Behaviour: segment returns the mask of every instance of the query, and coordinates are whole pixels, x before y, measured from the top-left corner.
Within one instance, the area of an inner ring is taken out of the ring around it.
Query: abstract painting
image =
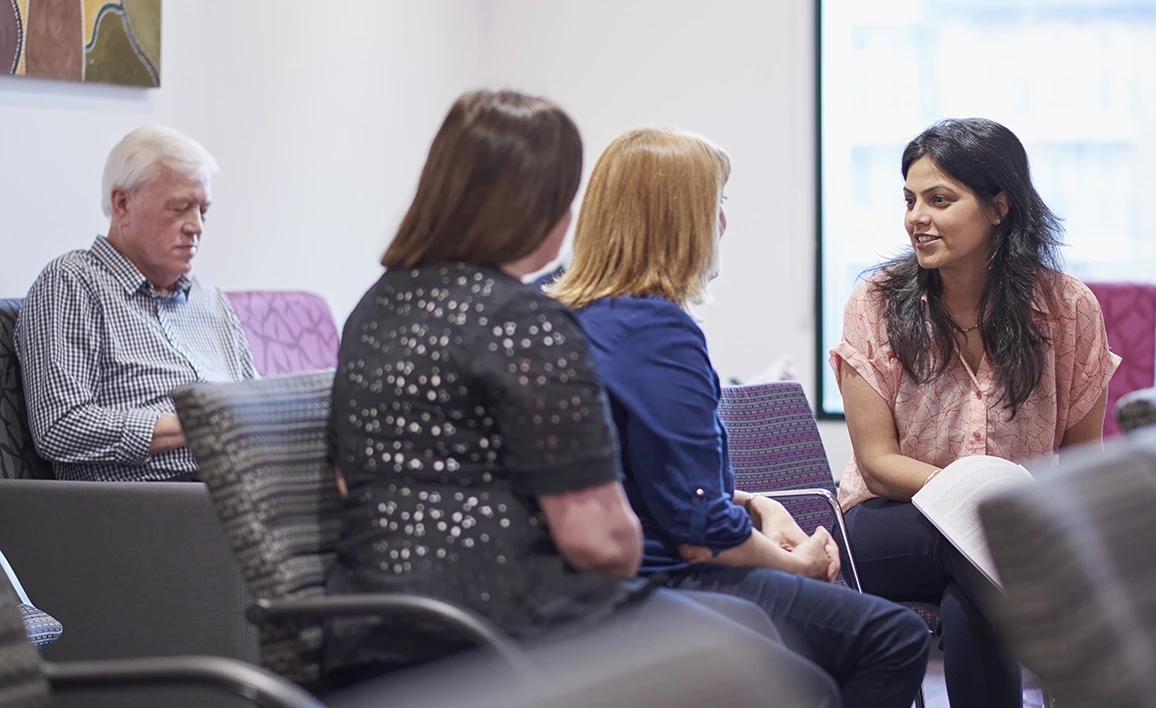
[[[149,87],[160,87],[161,69],[161,0],[0,0],[0,73],[77,81],[107,83]]]

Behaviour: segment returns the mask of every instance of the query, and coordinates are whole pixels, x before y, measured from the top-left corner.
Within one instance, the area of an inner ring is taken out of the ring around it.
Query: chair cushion
[[[328,371],[226,384],[201,384],[177,390],[174,399],[186,438],[242,570],[249,593],[254,598],[300,599],[325,595],[325,574],[334,561],[332,549],[340,532],[340,501],[333,472],[327,460],[327,431],[334,372]],[[312,683],[320,677],[321,624],[302,622],[265,622],[259,629],[263,665],[267,668],[298,683]]]
[[[35,647],[40,648],[50,645],[60,637],[63,631],[61,623],[53,617],[33,606],[21,602],[20,611],[23,618],[28,639]]]
[[[1156,285],[1123,283],[1087,283],[1100,304],[1104,318],[1108,343],[1113,352],[1122,357],[1122,362],[1109,384],[1107,402],[1108,413],[1115,410],[1117,402],[1127,393],[1156,385]],[[1121,432],[1121,425],[1110,414],[1105,420],[1104,437],[1111,437]]]
[[[337,360],[339,337],[332,315],[325,301],[319,296],[304,292],[278,291],[227,292],[228,298],[244,329],[259,373],[263,376],[270,376],[335,368]]]
[[[1010,641],[1012,650],[1066,708],[1131,708],[1151,706],[1156,687],[1156,524],[1156,431],[1116,439],[1102,455],[1099,450],[1079,450],[1061,458],[1059,470],[1036,469],[1038,482],[1007,493],[981,506],[981,517],[1005,591],[993,600],[993,619]]]
[[[16,356],[13,336],[22,301],[18,299],[0,299],[0,478],[30,478],[49,479],[53,478],[51,466],[36,453],[28,427],[25,401],[19,363]]]

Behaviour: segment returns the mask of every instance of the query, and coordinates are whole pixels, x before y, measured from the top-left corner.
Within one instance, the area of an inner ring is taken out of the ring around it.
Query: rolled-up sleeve
[[[1067,391],[1058,391],[1059,404],[1066,403],[1065,430],[1079,423],[1091,410],[1104,392],[1122,359],[1110,350],[1102,310],[1092,291],[1081,283],[1072,282],[1069,306],[1071,312],[1055,319],[1061,323],[1059,341],[1054,342],[1058,380],[1071,380]]]
[[[683,312],[659,313],[624,340],[602,374],[607,387],[625,412],[626,424],[621,445],[649,516],[657,522],[659,529],[672,543],[705,546],[717,553],[745,542],[751,535],[751,521],[745,510],[732,502],[733,490],[727,488],[725,471],[727,458],[717,414],[718,390],[702,333]]]
[[[37,451],[46,459],[58,462],[114,462],[139,465],[147,458],[159,412],[145,409],[119,409],[97,405],[94,400],[99,381],[101,313],[97,301],[78,278],[64,270],[49,268],[41,274],[26,297],[16,326],[16,344],[28,407],[30,428]]]
[[[874,282],[869,280],[860,283],[854,290],[845,307],[842,340],[830,353],[829,363],[833,370],[837,381],[841,387],[841,365],[844,361],[852,368],[889,404],[894,404],[898,392],[903,370],[890,345],[887,334],[886,305],[875,289]]]

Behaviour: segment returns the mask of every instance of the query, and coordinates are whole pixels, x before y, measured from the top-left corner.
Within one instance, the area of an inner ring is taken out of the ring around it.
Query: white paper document
[[[981,503],[1007,489],[1032,479],[1031,475],[1024,467],[1004,459],[990,456],[969,456],[957,460],[946,467],[932,479],[911,499],[914,505],[961,553],[995,585],[1002,588],[983,530],[978,510]]]

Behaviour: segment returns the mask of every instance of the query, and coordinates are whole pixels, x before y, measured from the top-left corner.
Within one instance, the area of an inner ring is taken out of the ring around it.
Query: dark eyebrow
[[[925,197],[938,190],[943,190],[953,195],[958,195],[958,192],[946,184],[938,183],[921,191],[921,195]],[[903,190],[904,194],[914,194],[911,190],[904,186]]]

